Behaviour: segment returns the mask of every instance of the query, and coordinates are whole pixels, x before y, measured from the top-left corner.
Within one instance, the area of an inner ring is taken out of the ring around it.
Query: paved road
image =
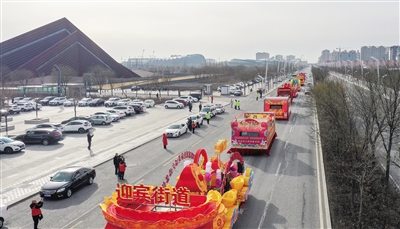
[[[320,212],[318,204],[317,171],[315,146],[309,136],[312,119],[305,114],[307,110],[304,96],[301,92],[299,98],[296,98],[293,106],[291,121],[277,121],[277,129],[278,137],[271,150],[271,156],[245,156],[245,163],[255,171],[255,182],[250,196],[234,228],[320,228]],[[159,126],[167,121],[159,119],[168,112],[167,120],[179,119],[187,116],[190,112],[179,110],[166,110],[156,108],[143,117],[132,117],[133,123],[128,125],[126,120],[121,123],[118,133],[123,132],[117,139],[130,147],[137,143],[138,147],[124,154],[128,164],[126,175],[127,182],[134,184],[141,183],[145,184],[160,185],[168,171],[173,160],[182,152],[189,150],[193,152],[201,147],[206,149],[209,155],[212,155],[214,142],[222,138],[230,138],[230,122],[239,111],[232,109],[228,106],[225,114],[218,116],[210,121],[210,125],[206,124],[194,134],[188,133],[177,139],[170,139],[167,152],[162,148],[160,134],[164,129]],[[40,223],[40,228],[104,228],[105,221],[98,206],[104,196],[109,196],[116,186],[117,181],[111,160],[96,166],[97,176],[93,185],[77,191],[71,198],[58,200],[46,200],[44,210],[45,219]],[[79,149],[87,145],[75,146],[74,151],[64,152],[65,156],[57,151],[57,156],[66,157],[59,161],[66,161],[70,154],[75,154],[70,158],[77,158],[74,163],[91,162],[98,159],[111,158],[115,152],[122,152],[119,148],[111,149],[107,152],[102,150],[110,140],[106,137],[114,137],[113,133],[101,138],[94,142],[94,154],[89,156],[88,151]],[[9,228],[28,228],[32,226],[32,221],[29,215],[29,200],[24,200],[10,207],[12,217],[6,225]],[[255,101],[255,96],[242,97],[242,111],[262,111],[262,100]],[[220,97],[214,100],[228,103],[230,98]],[[144,144],[139,142],[138,136],[145,136]],[[40,163],[36,163],[36,171],[45,166]],[[96,130],[94,141],[101,131]],[[172,176],[177,176],[181,168],[177,168],[177,172]],[[152,133],[155,139],[151,140]],[[53,159],[50,155],[47,160]],[[143,134],[135,136],[138,132]],[[149,117],[154,113],[155,117]]]

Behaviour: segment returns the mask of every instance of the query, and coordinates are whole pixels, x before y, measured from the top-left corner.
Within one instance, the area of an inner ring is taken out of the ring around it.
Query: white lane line
[[[198,143],[202,142],[202,139],[201,139],[195,143],[190,147],[192,147],[196,146]]]
[[[286,141],[285,146],[284,144],[284,148],[285,150],[288,146],[289,141]]]
[[[279,172],[281,165],[281,163],[279,163],[275,176],[277,176]]]
[[[10,178],[18,175],[19,174],[15,174],[8,176],[8,178]]]
[[[293,126],[291,127],[289,132],[292,132],[293,128]]]

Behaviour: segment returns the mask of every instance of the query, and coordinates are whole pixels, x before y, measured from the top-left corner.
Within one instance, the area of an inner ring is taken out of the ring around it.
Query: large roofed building
[[[24,69],[32,71],[35,76],[50,75],[54,65],[66,65],[71,67],[77,71],[79,77],[90,70],[89,68],[99,65],[114,71],[117,77],[126,78],[141,77],[116,61],[67,19],[63,18],[0,43],[0,65],[8,67],[12,71]]]

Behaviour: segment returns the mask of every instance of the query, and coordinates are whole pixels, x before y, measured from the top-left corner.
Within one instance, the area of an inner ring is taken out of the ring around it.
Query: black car
[[[89,117],[77,116],[79,117],[73,117],[67,120],[62,121],[61,124],[66,124],[71,121],[78,120],[84,120],[89,121],[93,126],[94,121]]]
[[[99,99],[93,99],[89,104],[89,106],[93,107],[94,106],[100,106],[104,105],[105,101],[103,99],[97,98]]]
[[[40,196],[46,198],[56,198],[67,197],[67,198],[71,197],[74,190],[87,184],[89,185],[93,184],[94,179],[96,176],[96,172],[94,168],[90,168],[86,167],[77,166],[61,170],[54,175],[47,183],[42,186],[39,192]]]
[[[192,93],[188,95],[198,99],[199,102],[202,98],[202,94],[200,93]]]
[[[143,113],[144,111],[142,107],[143,106],[137,105],[133,105],[135,104],[131,105],[133,108],[136,114]]]
[[[42,105],[49,105],[49,102],[53,99],[57,97],[55,96],[48,96],[38,102]]]
[[[32,144],[39,143],[45,145],[47,145],[61,141],[65,139],[64,135],[59,131],[54,129],[38,129],[36,130],[29,131],[25,134],[16,136],[14,139],[17,140],[24,142],[26,144]]]

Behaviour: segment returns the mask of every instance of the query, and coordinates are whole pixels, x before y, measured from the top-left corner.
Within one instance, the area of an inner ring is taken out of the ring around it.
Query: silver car
[[[92,118],[94,125],[103,125],[110,124],[112,122],[112,118],[111,118],[106,115],[94,115],[90,118]]]
[[[119,114],[114,114],[110,112],[97,112],[93,114],[96,115],[106,115],[110,118],[111,118],[113,122],[115,122],[119,120],[120,118]]]

